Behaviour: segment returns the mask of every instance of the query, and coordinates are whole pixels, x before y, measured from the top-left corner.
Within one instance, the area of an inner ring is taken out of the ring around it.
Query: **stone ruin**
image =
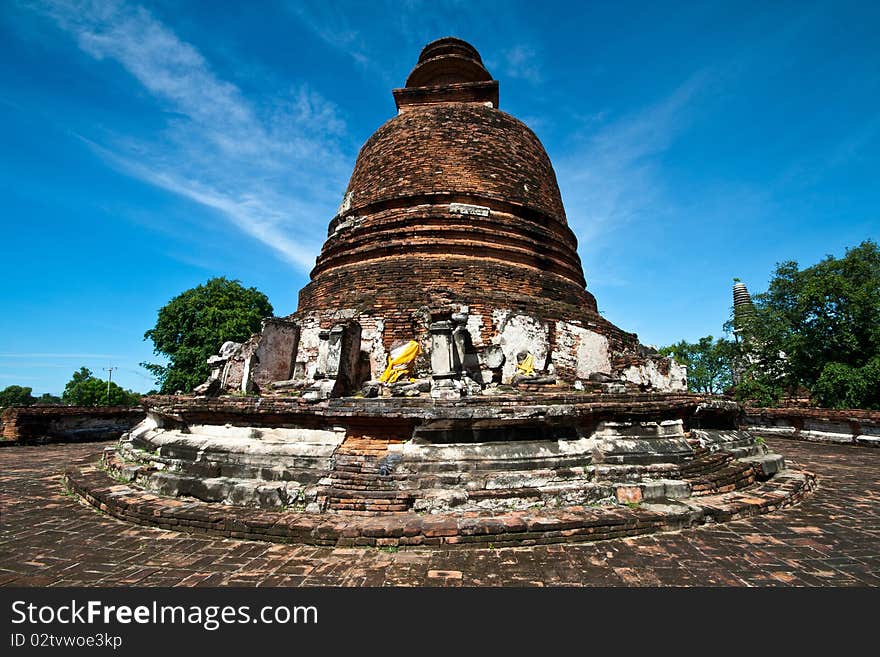
[[[685,369],[638,342],[637,336],[619,329],[599,314],[595,298],[587,291],[575,236],[569,227],[552,165],[540,141],[526,125],[498,109],[498,82],[492,79],[474,47],[453,38],[428,44],[403,88],[393,91],[399,113],[378,129],[362,148],[336,216],[330,221],[328,236],[293,316],[267,320],[261,333],[234,350],[228,349],[215,359],[220,391],[265,394],[278,390],[307,390],[315,398],[350,396],[383,373],[390,350],[406,341],[417,340],[425,357],[416,364],[417,378],[428,379],[435,399],[477,394],[514,382],[518,353],[533,355],[536,382],[567,387],[577,381],[617,384],[611,389],[672,392],[687,390]]]
[[[755,488],[773,481],[802,492],[810,477],[785,469],[784,460],[739,427],[741,410],[735,403],[687,394],[686,370],[603,318],[586,286],[575,237],[568,225],[552,164],[537,137],[526,125],[498,108],[498,88],[473,46],[451,37],[427,44],[403,87],[392,91],[398,111],[364,145],[296,312],[285,318],[266,318],[261,331],[242,344],[226,343],[211,361],[212,377],[191,396],[150,398],[147,420],[128,434],[105,461],[137,490],[221,505],[278,509],[334,520],[343,536],[366,514],[413,522],[413,514],[450,514],[458,520],[546,508],[569,509],[654,503],[654,513],[695,520],[724,505],[698,505],[697,498],[751,491],[741,508],[775,508],[796,498],[792,494],[758,506]],[[388,376],[402,351],[415,356],[393,375]]]

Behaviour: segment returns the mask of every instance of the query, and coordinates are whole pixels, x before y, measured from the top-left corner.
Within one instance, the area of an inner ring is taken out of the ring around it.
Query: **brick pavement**
[[[495,585],[702,585],[811,586],[880,584],[880,450],[769,439],[768,443],[792,462],[819,475],[819,488],[797,507],[734,522],[671,533],[587,544],[499,549],[407,549],[395,550],[296,546],[198,537],[125,524],[82,504],[61,489],[61,475],[67,463],[90,458],[107,443],[0,448],[0,585],[209,586],[437,585],[450,586]]]

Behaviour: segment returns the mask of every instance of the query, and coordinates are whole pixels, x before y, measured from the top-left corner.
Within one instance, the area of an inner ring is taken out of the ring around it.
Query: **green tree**
[[[11,385],[0,391],[0,408],[12,406],[31,406],[36,400],[32,395],[32,388],[15,385]]]
[[[167,394],[181,390],[187,392],[207,379],[210,374],[206,360],[218,352],[223,343],[230,340],[242,342],[260,329],[262,320],[274,313],[266,295],[253,288],[244,288],[239,281],[219,277],[211,279],[204,284],[186,291],[171,300],[159,311],[156,326],[145,333],[145,338],[153,341],[155,354],[168,357],[168,365],[142,363],[156,378],[161,387],[161,392]]]
[[[39,397],[37,398],[35,403],[42,405],[59,405],[63,403],[61,397],[48,393],[44,393]]]
[[[836,362],[826,364],[813,389],[813,393],[820,405],[835,408],[859,408],[880,409],[880,356],[876,356],[861,367],[856,367]]]
[[[754,296],[755,312],[745,318],[736,318],[742,356],[748,364],[744,381],[758,389],[793,389],[802,386],[809,390],[820,404],[833,407],[880,408],[875,381],[877,360],[880,355],[880,247],[870,239],[848,250],[842,259],[829,256],[817,264],[802,270],[794,261],[779,263],[766,293]]]
[[[660,353],[665,356],[673,356],[678,363],[687,366],[688,382],[689,390],[693,392],[716,394],[721,393],[731,386],[732,380],[731,360],[734,354],[734,346],[730,341],[723,339],[716,340],[711,336],[706,336],[693,343],[682,341],[660,349]]]
[[[71,380],[66,384],[62,397],[63,403],[79,406],[116,405],[132,406],[140,403],[141,395],[122,388],[115,383],[105,381],[94,377],[88,368],[83,367],[72,375]]]

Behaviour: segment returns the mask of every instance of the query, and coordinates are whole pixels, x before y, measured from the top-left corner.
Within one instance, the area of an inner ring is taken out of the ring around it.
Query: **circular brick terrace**
[[[128,586],[207,585],[321,586],[328,585],[880,585],[880,451],[773,439],[769,442],[795,466],[817,473],[820,486],[797,506],[768,514],[676,532],[587,543],[509,548],[462,549],[453,547],[407,549],[345,548],[298,546],[196,536],[124,523],[84,505],[62,489],[62,474],[70,462],[92,460],[105,444],[57,445],[0,449],[2,528],[0,535],[0,585],[124,585]]]

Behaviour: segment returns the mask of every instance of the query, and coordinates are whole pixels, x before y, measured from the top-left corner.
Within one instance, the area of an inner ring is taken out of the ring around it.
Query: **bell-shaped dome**
[[[467,307],[472,316],[481,317],[487,341],[496,329],[498,313],[527,312],[543,322],[564,321],[590,327],[621,343],[634,339],[598,316],[594,297],[587,292],[575,236],[568,226],[553,166],[538,137],[520,121],[498,109],[498,84],[489,74],[475,48],[456,38],[444,38],[426,45],[404,88],[393,90],[399,113],[376,131],[362,147],[337,216],[331,221],[328,238],[311,274],[311,281],[300,293],[299,313],[321,313],[331,309],[383,317],[383,339],[386,343],[412,333],[413,318],[427,307]]]
[[[466,195],[476,202],[497,202],[541,214],[541,224],[551,220],[565,224],[565,214],[553,167],[540,141],[526,125],[508,114],[480,103],[464,102],[423,104],[402,112],[379,128],[362,147],[346,192],[353,213],[380,202],[408,199],[418,200],[439,195]]]

